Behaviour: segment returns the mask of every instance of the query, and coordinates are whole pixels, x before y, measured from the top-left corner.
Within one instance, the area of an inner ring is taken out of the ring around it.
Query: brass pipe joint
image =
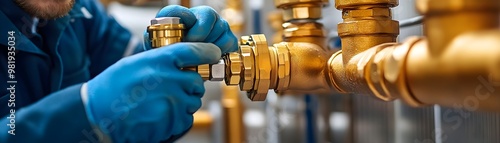
[[[229,54],[229,59],[227,55],[225,60],[232,59],[227,62],[233,63],[235,58],[237,63],[241,63],[241,68],[239,85],[241,90],[246,91],[248,96],[251,100],[258,101],[265,100],[268,90],[273,89],[277,92],[293,91],[291,92],[325,93],[331,91],[326,76],[328,72],[327,66],[328,54],[320,46],[311,43],[297,42],[281,42],[268,47],[264,35],[242,36],[239,54],[239,61],[236,56],[232,57],[235,54]],[[225,81],[229,85],[235,85],[237,82],[228,83],[228,80]],[[232,68],[236,65],[230,64],[233,67],[226,67],[226,69]],[[235,74],[230,74],[237,76],[237,71]]]
[[[342,10],[342,17],[345,21],[338,25],[338,30],[342,43],[342,50],[333,55],[329,60],[330,72],[330,81],[335,88],[340,92],[345,93],[355,93],[360,94],[373,95],[371,89],[373,85],[369,84],[366,80],[368,75],[364,70],[368,60],[385,47],[390,46],[390,44],[373,49],[369,49],[375,46],[386,43],[391,43],[396,42],[396,39],[399,33],[399,25],[397,21],[392,20],[392,15],[390,9],[390,7],[398,5],[398,0],[336,0],[336,6],[337,8]],[[384,97],[383,100],[392,100],[392,97]]]
[[[152,48],[158,48],[172,44],[182,41],[184,25],[180,23],[180,18],[176,17],[163,17],[161,18],[156,18],[151,20],[151,25],[147,27],[147,29],[151,43]],[[225,65],[223,60],[220,60],[218,63],[212,64],[201,65],[193,67],[186,67],[181,69],[185,70],[189,70],[198,72],[204,80],[216,81],[220,81],[224,80],[225,76]]]

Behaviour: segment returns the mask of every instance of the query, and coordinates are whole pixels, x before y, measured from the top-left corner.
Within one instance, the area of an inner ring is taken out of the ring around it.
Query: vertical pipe
[[[245,135],[245,129],[243,123],[243,107],[239,94],[239,90],[238,86],[223,86],[222,104],[223,108],[223,116],[225,124],[225,143],[244,143],[246,142]]]

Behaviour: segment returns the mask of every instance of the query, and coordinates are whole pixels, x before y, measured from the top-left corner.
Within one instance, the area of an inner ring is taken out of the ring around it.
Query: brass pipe
[[[158,48],[179,42],[181,42],[182,38],[184,35],[184,25],[180,23],[180,17],[162,17],[160,18],[156,18],[151,20],[151,25],[147,27],[147,31],[150,39],[152,48]],[[182,70],[189,70],[198,72],[201,76],[203,80],[220,81],[224,79],[225,75],[224,70],[225,72],[225,64],[223,60],[221,60],[217,63],[211,64],[207,64],[191,67],[183,67]]]
[[[384,100],[389,101],[398,98],[413,106],[422,106],[436,104],[449,107],[464,107],[468,110],[481,110],[500,111],[500,85],[498,73],[500,73],[500,31],[498,30],[500,1],[496,0],[442,0],[438,1],[420,0],[416,3],[424,16],[425,38],[411,38],[402,44],[392,43],[381,44],[355,54],[345,65],[345,57],[341,57],[343,53],[339,52],[330,58],[330,79],[335,87],[341,91],[359,94],[369,94]],[[356,79],[360,84],[353,84],[353,81],[343,79]]]
[[[240,99],[238,86],[227,86],[223,85],[222,88],[223,92],[221,102],[222,100],[223,112],[223,119],[225,123],[226,123],[224,127],[225,135],[225,143],[245,143],[246,141],[245,132],[245,128],[243,122],[243,114],[244,108],[243,104]]]
[[[496,101],[500,101],[500,86],[498,76],[494,75],[500,73],[500,31],[498,30],[499,22],[500,1],[496,0],[446,0],[436,1],[418,0],[417,4],[419,11],[425,15],[424,23],[426,35],[428,40],[427,44],[423,42],[417,44],[409,51],[407,65],[407,73],[408,85],[412,92],[414,99],[424,105],[437,104],[450,107],[459,106],[474,110],[479,109],[500,111],[500,104]],[[431,83],[429,79],[434,79]]]
[[[193,128],[194,130],[205,129],[211,128],[213,124],[213,120],[212,116],[209,112],[205,111],[198,111],[193,114]]]

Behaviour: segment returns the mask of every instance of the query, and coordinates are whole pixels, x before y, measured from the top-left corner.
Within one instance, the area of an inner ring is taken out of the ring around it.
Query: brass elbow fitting
[[[420,0],[416,3],[420,11],[425,15],[424,24],[424,30],[427,38],[411,38],[401,44],[394,43],[395,29],[390,32],[390,27],[384,32],[384,26],[396,27],[388,22],[378,27],[378,33],[374,28],[370,28],[373,32],[366,31],[368,37],[359,37],[357,32],[364,30],[362,25],[344,26],[339,25],[339,31],[342,38],[344,49],[331,57],[328,64],[330,69],[330,80],[336,89],[343,92],[372,95],[387,102],[399,98],[413,106],[422,106],[436,104],[449,107],[463,107],[469,110],[487,110],[500,111],[500,82],[498,74],[500,73],[500,31],[498,30],[500,1],[496,0],[442,0],[438,1]],[[337,7],[351,9],[366,7],[352,2],[362,0],[341,0],[337,2]],[[398,3],[387,3],[393,0],[371,0],[362,2],[370,4],[368,9],[374,9],[373,4],[389,6],[396,5]],[[357,19],[346,15],[344,9],[344,18],[348,25],[364,19],[387,21],[376,17]],[[359,15],[350,10],[349,15]],[[385,12],[375,12],[380,14]]]

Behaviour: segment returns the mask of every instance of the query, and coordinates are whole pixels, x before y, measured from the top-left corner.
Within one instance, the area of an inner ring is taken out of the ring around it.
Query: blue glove
[[[215,10],[207,6],[201,6],[188,9],[184,7],[175,5],[163,7],[157,14],[156,17],[181,17],[181,22],[186,26],[185,35],[182,41],[189,42],[202,42],[213,43],[219,47],[223,53],[233,52],[238,49],[238,39],[234,35],[230,29],[227,21],[223,19],[217,14]],[[144,35],[145,45],[145,49],[151,49],[149,37],[146,31]]]
[[[218,62],[221,54],[219,47],[210,43],[177,43],[172,45],[147,51],[131,56],[122,59],[108,68],[93,79],[87,82],[87,99],[82,95],[85,103],[87,115],[91,123],[99,128],[102,132],[110,137],[113,142],[129,142],[133,143],[138,142],[157,142],[173,138],[184,133],[192,126],[193,120],[192,114],[198,110],[201,106],[201,98],[204,93],[203,81],[199,74],[193,71],[183,71],[179,69],[185,67]]]

